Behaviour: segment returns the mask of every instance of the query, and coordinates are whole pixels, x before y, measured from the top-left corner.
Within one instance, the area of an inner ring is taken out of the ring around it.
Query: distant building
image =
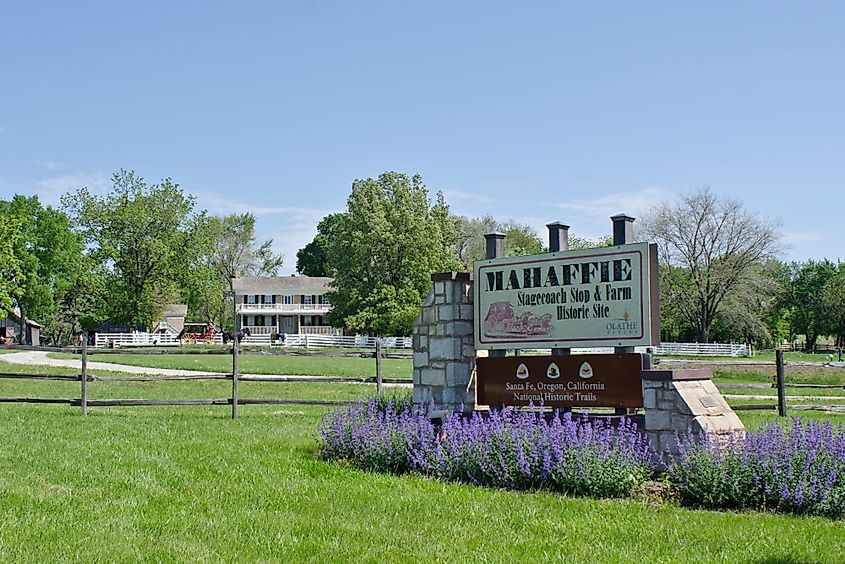
[[[284,333],[341,334],[342,330],[330,326],[324,317],[331,308],[326,297],[332,278],[326,277],[314,277],[294,275],[282,277],[238,277],[233,280],[237,311],[241,328],[248,328],[253,335]]]
[[[165,310],[162,315],[162,319],[153,331],[162,333],[166,332],[178,335],[183,329],[185,325],[185,318],[187,314],[188,305],[183,304],[169,304],[165,306]]]
[[[156,333],[171,333],[175,335],[180,333],[184,327],[188,306],[184,304],[167,304],[158,321],[153,327],[151,332]],[[123,322],[116,322],[110,319],[106,319],[95,332],[102,333],[119,333],[146,332],[146,327],[139,325],[131,329]]]
[[[5,343],[17,343],[21,334],[21,322],[18,310],[10,312],[5,318],[0,319],[0,342]],[[40,346],[40,333],[41,325],[27,318],[27,325],[28,341],[31,345]]]

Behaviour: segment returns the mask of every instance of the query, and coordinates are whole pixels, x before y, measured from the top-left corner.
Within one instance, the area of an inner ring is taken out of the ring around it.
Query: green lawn
[[[361,377],[373,377],[375,373],[375,360],[371,358],[327,356],[269,355],[242,354],[239,358],[239,370],[244,373],[292,375],[319,375]],[[191,355],[169,354],[141,355],[135,354],[90,355],[91,362],[105,362],[148,367],[196,370],[206,372],[232,372],[232,359],[230,355]],[[398,359],[384,358],[382,362],[382,373],[385,378],[402,378],[411,381],[412,360],[408,358]],[[67,353],[50,353],[50,357],[79,359],[79,355]]]
[[[639,500],[599,501],[542,493],[517,493],[442,482],[413,476],[377,475],[319,461],[315,456],[315,428],[326,408],[306,406],[242,406],[240,420],[232,421],[227,406],[91,408],[88,419],[70,406],[0,404],[0,560],[25,562],[80,561],[453,561],[737,561],[840,562],[845,530],[841,522],[765,514],[694,511]],[[220,381],[181,381],[173,382],[91,382],[90,397],[227,397],[231,383]],[[241,396],[346,400],[373,393],[373,385],[328,383],[241,383]],[[77,397],[79,382],[0,380],[1,395]],[[776,419],[773,412],[742,412],[740,416],[750,428]],[[845,417],[811,413],[815,417],[845,422]]]
[[[514,493],[439,482],[411,476],[399,477],[367,473],[315,460],[313,431],[323,409],[245,406],[238,422],[229,420],[227,408],[101,408],[84,420],[75,409],[50,406],[0,405],[0,463],[5,470],[0,477],[0,559],[7,561],[258,561],[520,561],[839,561],[844,532],[841,522],[750,513],[741,514],[692,511],[634,501],[595,501],[542,493]]]

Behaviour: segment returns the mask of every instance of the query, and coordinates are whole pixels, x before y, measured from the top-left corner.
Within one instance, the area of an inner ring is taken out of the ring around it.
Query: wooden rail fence
[[[64,404],[81,407],[82,415],[87,416],[88,407],[113,406],[165,406],[188,405],[232,405],[232,419],[238,419],[238,405],[319,405],[328,406],[345,404],[347,401],[333,400],[262,398],[239,398],[238,381],[257,382],[321,382],[376,383],[380,395],[382,383],[402,383],[406,380],[381,377],[381,349],[378,345],[374,353],[365,355],[376,359],[376,374],[372,377],[355,377],[290,376],[254,376],[244,377],[239,373],[238,362],[240,347],[236,338],[230,351],[221,351],[232,355],[232,374],[220,374],[216,373],[166,376],[162,375],[124,376],[95,376],[88,373],[89,350],[87,342],[83,342],[81,349],[69,348],[60,349],[41,347],[20,347],[21,350],[46,350],[52,352],[81,352],[81,375],[73,375],[0,372],[0,379],[23,379],[77,381],[81,382],[80,398],[10,397],[0,397],[0,403]],[[156,399],[136,398],[88,399],[88,382],[145,381],[175,381],[179,380],[230,380],[232,384],[231,398]],[[206,350],[184,351],[185,354],[209,354]],[[344,356],[364,356],[356,353],[337,353]],[[136,351],[147,355],[151,351]],[[107,351],[97,351],[101,355]]]

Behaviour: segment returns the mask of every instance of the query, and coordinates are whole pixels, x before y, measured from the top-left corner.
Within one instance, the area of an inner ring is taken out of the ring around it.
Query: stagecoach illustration
[[[522,336],[529,337],[550,335],[555,328],[551,323],[552,314],[548,313],[539,316],[534,315],[532,311],[528,310],[516,314],[511,303],[507,301],[501,301],[490,304],[482,328],[484,335],[489,337],[504,336]]]

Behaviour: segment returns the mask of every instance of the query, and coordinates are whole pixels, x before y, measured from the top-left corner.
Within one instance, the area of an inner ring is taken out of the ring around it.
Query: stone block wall
[[[473,305],[472,276],[468,273],[447,272],[432,274],[433,285],[413,325],[413,401],[415,405],[433,405],[434,410],[453,412],[460,410],[471,412],[475,406],[475,392],[471,379],[475,364],[475,352],[473,334]]]
[[[645,431],[652,446],[660,452],[677,453],[675,434],[682,434],[689,430],[696,434],[703,433],[728,439],[744,435],[745,429],[739,418],[726,402],[712,381],[712,370],[688,369],[686,370],[644,370],[642,374],[645,414]]]

